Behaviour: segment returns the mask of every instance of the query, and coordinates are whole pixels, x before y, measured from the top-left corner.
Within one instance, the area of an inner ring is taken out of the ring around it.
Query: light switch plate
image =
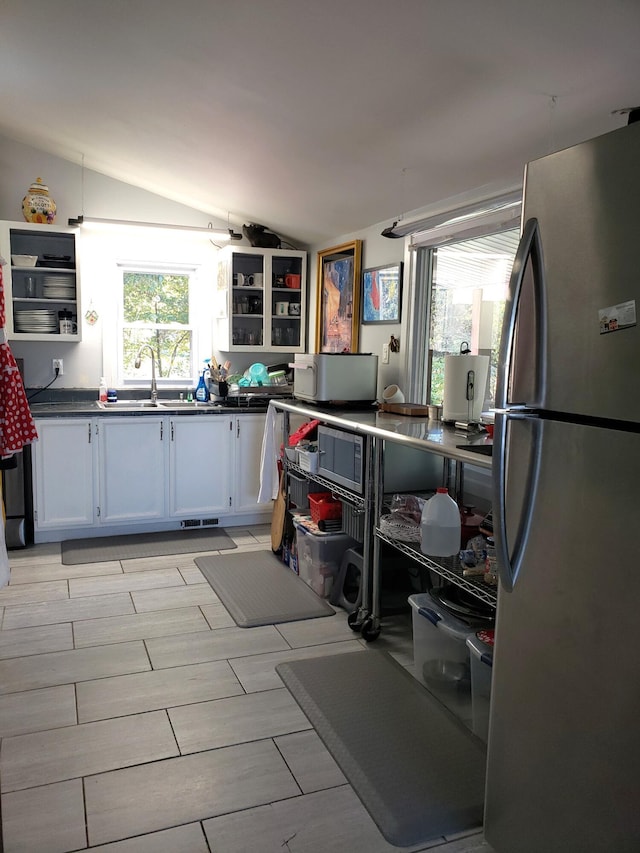
[[[389,344],[385,342],[382,346],[382,363],[384,364],[388,364],[389,362]]]

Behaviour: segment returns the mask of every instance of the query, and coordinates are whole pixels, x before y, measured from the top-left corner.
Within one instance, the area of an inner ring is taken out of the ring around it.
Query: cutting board
[[[409,416],[428,417],[429,406],[425,405],[409,403],[382,403],[379,408],[383,412],[392,413]]]
[[[285,526],[286,504],[284,476],[284,471],[280,475],[278,494],[277,498],[273,501],[273,511],[271,525],[271,538],[272,550],[275,552],[279,550],[282,544]]]

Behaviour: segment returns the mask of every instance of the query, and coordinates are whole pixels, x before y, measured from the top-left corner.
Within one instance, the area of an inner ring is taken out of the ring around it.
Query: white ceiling
[[[611,111],[640,104],[640,2],[633,0],[431,0],[180,0],[57,0],[0,0],[0,132],[95,170],[236,223],[255,221],[299,243],[316,244],[472,191],[519,183],[524,162],[627,123]]]

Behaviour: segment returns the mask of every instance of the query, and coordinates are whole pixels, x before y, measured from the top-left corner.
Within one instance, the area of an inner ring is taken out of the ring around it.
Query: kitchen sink
[[[192,401],[180,400],[160,400],[155,403],[148,400],[128,400],[122,399],[115,402],[98,402],[98,406],[103,409],[116,410],[160,409],[168,409],[173,410],[182,409],[203,409],[214,408],[211,404]]]
[[[152,402],[149,400],[120,400],[113,402],[98,402],[98,407],[106,409],[129,409],[152,408],[162,408],[162,404]]]
[[[195,401],[175,400],[162,400],[159,404],[163,407],[171,409],[178,409],[182,408],[187,409],[201,408],[208,407],[209,404],[201,403],[196,403]]]

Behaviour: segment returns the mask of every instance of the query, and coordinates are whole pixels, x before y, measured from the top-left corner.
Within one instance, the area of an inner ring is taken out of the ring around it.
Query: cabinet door
[[[306,252],[297,251],[226,247],[218,254],[214,339],[217,347],[223,351],[259,352],[278,350],[288,352],[303,351],[305,346],[306,300]]]
[[[267,333],[268,349],[290,352],[301,352],[305,350],[306,294],[306,253],[282,250],[273,250],[270,254],[268,275],[270,307]]]
[[[143,520],[160,520],[166,517],[166,501],[168,429],[168,418],[144,415],[140,417],[104,418],[98,420],[99,427],[100,519],[102,524]]]
[[[222,513],[228,513],[231,505],[233,461],[233,419],[229,416],[198,416],[175,417],[170,419],[170,515],[199,519]]]
[[[7,327],[9,337],[13,339],[77,342],[81,339],[78,319],[81,315],[80,300],[80,285],[78,277],[76,235],[71,229],[48,227],[24,223],[2,222],[0,230],[0,252],[8,261],[4,276],[6,297]],[[14,263],[17,256],[37,258],[37,265],[30,266]],[[67,331],[60,332],[60,319],[69,320]]]
[[[39,439],[33,446],[34,521],[36,530],[93,526],[94,522],[94,438],[92,421],[88,419],[42,419],[36,421]]]
[[[271,511],[271,505],[257,504],[257,498],[260,482],[260,468],[262,441],[266,416],[262,414],[249,414],[236,417],[235,436],[236,440],[235,457],[235,481],[234,510],[238,512],[253,512],[267,508]]]

